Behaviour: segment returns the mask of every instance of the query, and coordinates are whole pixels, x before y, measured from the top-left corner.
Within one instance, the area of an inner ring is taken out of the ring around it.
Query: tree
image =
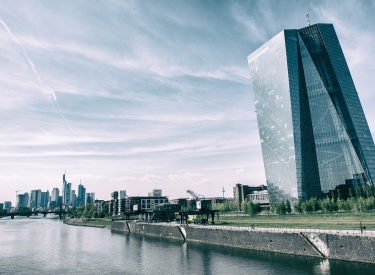
[[[289,200],[287,200],[285,204],[286,208],[286,212],[289,214],[291,213],[292,209],[291,210],[291,205]]]
[[[286,213],[286,206],[284,202],[285,201],[280,201],[282,202],[278,202],[276,205],[276,213],[279,215],[285,215]]]
[[[349,197],[352,198],[354,197],[354,191],[352,187],[350,187],[349,190]]]
[[[348,200],[338,199],[337,202],[337,206],[339,210],[345,210],[343,211],[351,210],[351,208],[350,204]]]
[[[87,204],[84,209],[83,214],[82,212],[83,217],[94,217],[95,214],[94,213],[96,212],[96,208],[94,204]]]
[[[332,198],[335,202],[336,199],[334,191],[332,189],[331,194],[331,200]]]
[[[375,199],[374,197],[370,197],[366,199],[364,203],[364,209],[367,210],[371,210],[375,208]]]
[[[260,213],[262,209],[259,203],[255,203],[254,205],[255,213],[258,214]]]
[[[342,199],[341,191],[338,189],[337,190],[337,197],[338,199]]]
[[[359,198],[363,197],[363,191],[361,186],[357,186],[356,190],[356,194],[357,198]]]
[[[274,214],[275,212],[276,214],[277,203],[275,202],[271,202],[270,207],[270,212]]]
[[[33,211],[32,210],[32,209],[28,207],[20,207],[18,208],[17,208],[15,212],[20,213],[24,213]]]
[[[366,185],[365,188],[366,198],[368,198],[373,197],[372,188],[372,186],[368,185]]]
[[[294,204],[294,212],[299,213],[299,214],[303,213],[302,204],[302,203],[301,199],[297,199],[299,200]]]

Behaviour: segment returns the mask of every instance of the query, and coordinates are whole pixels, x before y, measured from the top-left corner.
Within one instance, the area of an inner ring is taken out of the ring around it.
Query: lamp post
[[[336,213],[338,225],[338,233],[340,230],[339,217],[337,211]]]

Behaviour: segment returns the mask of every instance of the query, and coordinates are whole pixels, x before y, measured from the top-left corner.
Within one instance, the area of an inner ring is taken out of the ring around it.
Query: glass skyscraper
[[[375,146],[360,101],[334,28],[332,24],[316,24],[297,30],[283,30],[247,57],[250,69],[265,171],[270,201],[305,199],[312,197],[319,197],[339,189],[344,195],[351,188],[355,189],[366,184],[374,185],[375,176]]]

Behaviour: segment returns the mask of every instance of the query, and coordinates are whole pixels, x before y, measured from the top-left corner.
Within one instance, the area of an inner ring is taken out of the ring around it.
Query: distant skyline
[[[29,192],[33,189],[50,190],[55,187],[62,188],[62,176],[66,170],[67,179],[76,191],[80,182],[99,199],[109,199],[113,190],[126,190],[129,196],[146,195],[153,189],[162,189],[164,195],[174,198],[187,196],[186,188],[207,196],[222,196],[222,187],[226,190],[225,196],[232,196],[232,187],[237,183],[252,185],[265,184],[265,178],[248,65],[247,56],[283,29],[294,29],[306,26],[305,12],[308,7],[311,23],[332,23],[335,28],[360,98],[373,136],[375,129],[375,96],[373,92],[375,64],[374,1],[316,1],[34,1],[3,1],[0,10],[0,147],[0,202],[11,200],[15,204],[15,191]]]

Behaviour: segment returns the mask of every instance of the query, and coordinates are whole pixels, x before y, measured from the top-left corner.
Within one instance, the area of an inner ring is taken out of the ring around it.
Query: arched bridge
[[[22,212],[17,212],[17,210],[16,208],[16,212],[6,213],[0,213],[0,217],[9,216],[12,218],[10,219],[14,219],[15,216],[24,216],[29,217],[33,215],[43,214],[45,218],[47,214],[58,214],[60,219],[62,218],[62,216],[68,213],[67,209],[69,208],[64,204],[60,204],[43,210],[28,211]]]

